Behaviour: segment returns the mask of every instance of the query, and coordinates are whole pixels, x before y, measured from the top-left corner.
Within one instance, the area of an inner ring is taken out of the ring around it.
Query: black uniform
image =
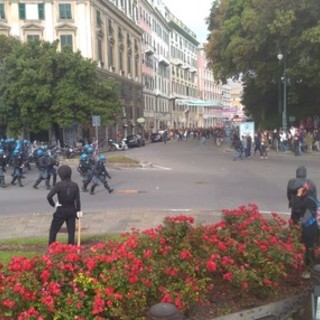
[[[52,185],[55,186],[57,178],[57,171],[56,167],[59,167],[59,161],[52,155],[49,156],[48,177],[48,187],[50,187],[50,179],[52,176]]]
[[[66,165],[64,165],[58,168],[58,174],[61,180],[61,181],[57,183],[47,195],[47,199],[51,206],[55,208],[55,204],[53,200],[54,195],[57,195],[58,201],[59,206],[56,207],[56,210],[53,215],[53,219],[51,225],[49,237],[49,245],[56,241],[56,237],[64,222],[66,222],[68,234],[68,244],[75,244],[75,225],[76,213],[81,210],[80,195],[79,187],[76,183],[71,180],[72,171],[70,167]]]
[[[51,160],[49,154],[46,153],[40,157],[37,161],[37,165],[39,170],[39,177],[36,181],[33,186],[33,188],[37,189],[37,187],[43,179],[45,182],[47,189],[50,189],[49,178],[49,169],[51,162]]]
[[[113,191],[113,190],[108,184],[106,178],[109,177],[107,178],[111,179],[111,177],[107,171],[103,160],[98,160],[95,164],[93,168],[92,185],[90,190],[90,194],[93,195],[96,187],[99,183],[99,180],[109,192],[110,193],[114,192]]]
[[[7,159],[3,152],[1,155],[0,153],[0,185],[1,187],[5,187],[5,176],[7,160]]]
[[[13,179],[11,183],[11,184],[15,185],[15,181],[18,180],[19,186],[22,187],[23,187],[22,182],[21,180],[23,176],[23,172],[24,162],[23,157],[21,153],[18,153],[13,156],[12,162],[14,170],[12,174]]]
[[[92,179],[94,162],[90,161],[89,157],[88,159],[84,160],[81,159],[77,169],[80,174],[82,178],[83,185],[82,187],[82,191],[86,192],[88,191],[87,188]]]

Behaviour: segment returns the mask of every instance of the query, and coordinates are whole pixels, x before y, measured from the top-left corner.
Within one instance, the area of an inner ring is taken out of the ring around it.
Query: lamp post
[[[284,57],[284,63],[283,74],[281,78],[281,82],[283,83],[283,101],[282,120],[282,128],[286,133],[287,129],[287,86],[286,67],[286,61],[284,55],[281,53],[280,52],[277,56],[277,57],[280,63]]]

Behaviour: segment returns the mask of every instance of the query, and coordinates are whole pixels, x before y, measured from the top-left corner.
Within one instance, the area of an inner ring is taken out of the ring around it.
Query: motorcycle
[[[109,139],[108,142],[108,151],[126,150],[128,150],[128,145],[126,143],[125,139],[122,139],[121,142],[118,143],[114,141],[111,139]]]

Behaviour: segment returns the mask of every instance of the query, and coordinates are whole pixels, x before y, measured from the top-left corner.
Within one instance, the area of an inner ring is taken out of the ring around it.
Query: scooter
[[[120,143],[118,143],[114,141],[111,139],[109,139],[108,142],[108,151],[126,150],[128,150],[128,145],[126,143],[125,139],[122,139]]]

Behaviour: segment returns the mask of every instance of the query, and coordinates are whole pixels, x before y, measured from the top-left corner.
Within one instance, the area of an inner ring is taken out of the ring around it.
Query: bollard
[[[184,318],[180,311],[173,305],[168,303],[158,303],[150,308],[147,314],[147,319],[150,320],[183,320]]]

